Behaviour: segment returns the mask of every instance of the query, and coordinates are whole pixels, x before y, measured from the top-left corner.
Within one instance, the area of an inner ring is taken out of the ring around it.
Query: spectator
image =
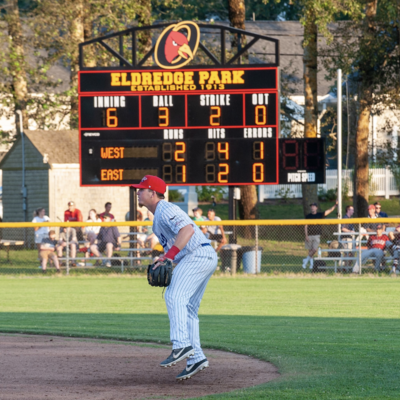
[[[368,210],[368,218],[372,219],[376,219],[377,218],[376,213],[376,209],[374,205],[369,205]],[[367,232],[376,232],[377,226],[379,224],[375,223],[366,223],[368,224],[364,224],[364,228],[365,228]]]
[[[81,222],[83,221],[83,217],[81,211],[75,207],[75,203],[73,201],[69,201],[68,204],[68,208],[69,209],[64,212],[64,221],[67,222],[74,222],[78,221]],[[82,230],[79,226],[78,228],[76,228],[77,237],[79,241],[83,241],[83,235]]]
[[[147,235],[144,231],[144,227],[143,226],[139,226],[138,225],[137,230],[138,233],[136,237],[140,246],[143,247],[144,247],[144,243],[147,237]],[[139,211],[137,211],[137,221],[142,222],[143,220],[143,216],[141,212]]]
[[[151,249],[155,249],[154,248],[159,242],[157,236],[153,233],[153,229],[151,225],[147,226],[143,226],[143,231],[146,235],[146,237],[144,240],[143,247],[146,247],[146,243],[149,243]],[[154,219],[154,214],[150,211],[148,211],[148,217],[144,220],[147,221],[153,221]]]
[[[64,213],[64,221],[66,222],[70,221],[71,222],[79,221],[78,222],[84,221],[83,220],[82,214],[80,210],[76,208],[75,204],[73,201],[69,201],[71,202],[68,202],[68,211],[67,209]]]
[[[101,253],[105,252],[107,260],[106,265],[107,267],[111,267],[111,258],[114,250],[118,251],[121,247],[121,237],[117,227],[113,226],[111,227],[101,227],[97,237],[97,244],[93,244],[90,248],[92,253],[97,257],[101,257]],[[106,214],[104,217],[104,222],[110,222],[111,218]],[[96,265],[99,265],[99,262],[96,262]]]
[[[138,210],[137,211],[137,219],[135,220],[140,221],[138,220],[142,221],[143,219],[142,213]],[[125,221],[130,221],[130,211],[128,211],[125,215]]]
[[[302,268],[306,269],[308,261],[310,264],[309,268],[313,270],[314,264],[313,257],[317,251],[319,247],[320,243],[320,237],[322,233],[322,225],[310,225],[309,227],[305,224],[305,247],[308,251],[308,255],[303,261]],[[338,206],[338,201],[336,201],[335,205],[329,209],[323,212],[318,212],[318,205],[315,203],[310,204],[310,213],[304,218],[309,219],[323,219],[333,211]]]
[[[362,264],[371,257],[375,257],[375,270],[378,271],[380,270],[380,265],[384,256],[384,251],[388,245],[392,245],[388,237],[383,232],[383,224],[377,224],[376,229],[377,232],[376,235],[371,235],[368,240],[367,244],[368,250],[362,251],[362,257],[361,262]],[[357,260],[353,268],[353,273],[359,273],[359,265]]]
[[[202,209],[198,207],[197,207],[192,210],[193,212],[194,217],[193,220],[196,221],[204,221],[204,217],[202,217]]]
[[[202,209],[198,207],[197,207],[192,210],[194,215],[193,221],[203,221],[205,220],[203,216],[202,218]],[[209,235],[207,232],[207,227],[203,225],[199,227],[201,228],[199,229],[206,235],[207,239]]]
[[[69,252],[69,257],[73,259],[71,266],[74,267],[76,266],[76,259],[75,261],[78,245],[77,234],[76,229],[72,228],[61,228],[59,240],[57,248],[57,251],[58,257],[62,257],[63,250],[67,247],[67,236],[70,248],[69,246],[70,254]]]
[[[355,239],[353,235],[342,235],[341,238],[342,243],[344,249],[352,249],[353,247],[354,239]],[[355,233],[353,224],[347,223],[348,224],[343,224],[341,227],[341,232],[344,233]],[[343,218],[344,219],[349,219],[353,216],[354,212],[354,207],[350,205],[346,207],[346,213]],[[353,255],[352,253],[348,252],[345,257],[352,257]],[[350,264],[347,261],[346,264]]]
[[[39,260],[40,260],[40,250],[42,241],[44,238],[48,238],[49,232],[49,227],[35,227],[35,243],[37,247]],[[33,218],[32,222],[37,223],[49,222],[50,221],[49,217],[45,215],[45,208],[39,208],[35,210],[33,214],[34,218]]]
[[[382,209],[381,204],[379,202],[375,202],[374,204],[375,208],[375,213],[377,218],[388,218],[388,214],[380,210]]]
[[[85,228],[85,232],[87,239],[89,243],[87,246],[91,246],[95,241],[99,232],[101,227],[99,226],[86,226]],[[87,221],[85,222],[96,222],[101,223],[102,219],[98,216],[96,210],[92,208],[89,212]]]
[[[40,245],[40,251],[41,265],[43,273],[46,273],[47,264],[49,257],[53,262],[54,266],[55,266],[58,273],[61,272],[58,259],[55,251],[57,246],[57,240],[55,239],[56,235],[54,230],[50,230],[47,236],[43,237],[42,241]]]
[[[104,220],[104,216],[109,216],[109,217],[111,221],[115,221],[115,219],[114,215],[110,213],[112,206],[113,205],[109,202],[108,201],[105,205],[105,211],[103,213],[99,214],[99,218],[100,216],[101,220]]]
[[[214,241],[213,240],[218,242],[218,246],[216,250],[218,252],[221,248],[221,247],[227,243],[227,241],[224,230],[222,225],[215,225],[211,226],[207,226],[207,233],[209,234],[208,239],[212,241]],[[207,214],[208,218],[203,219],[205,220],[214,221],[221,221],[220,217],[216,216],[215,211],[214,209],[209,209]]]
[[[393,254],[394,259],[392,267],[392,273],[396,274],[398,269],[399,260],[400,242],[400,225],[396,227],[394,232],[389,232],[388,236],[390,240],[393,244],[391,251]]]

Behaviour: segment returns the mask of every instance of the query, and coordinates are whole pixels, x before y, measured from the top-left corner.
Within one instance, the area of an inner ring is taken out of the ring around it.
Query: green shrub
[[[183,202],[184,200],[184,196],[177,190],[169,190],[169,194],[168,192],[169,197],[169,201],[172,202]]]
[[[196,187],[196,192],[198,196],[198,201],[203,202],[210,202],[213,200],[212,197],[213,195],[215,197],[215,201],[220,201],[226,195],[226,191],[225,187],[217,186],[199,186],[201,187]]]

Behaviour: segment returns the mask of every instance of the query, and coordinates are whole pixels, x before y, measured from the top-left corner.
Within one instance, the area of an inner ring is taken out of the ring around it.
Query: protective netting
[[[397,262],[400,246],[400,234],[399,219],[358,219],[350,220],[274,221],[241,221],[203,222],[197,223],[218,253],[218,273],[246,273],[250,274],[301,273],[397,273]],[[0,250],[0,274],[42,274],[45,268],[47,274],[56,274],[59,267],[61,274],[85,272],[104,273],[135,273],[143,270],[161,254],[164,250],[151,230],[151,223],[106,223],[90,226],[86,223],[57,224],[0,224],[1,245]]]

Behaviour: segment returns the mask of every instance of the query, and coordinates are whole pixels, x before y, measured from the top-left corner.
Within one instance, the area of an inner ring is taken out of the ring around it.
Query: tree
[[[19,124],[19,119],[15,111],[19,110],[22,112],[24,129],[28,129],[28,115],[27,111],[28,95],[28,86],[26,72],[26,66],[24,44],[24,37],[21,24],[18,4],[18,0],[7,0],[3,6],[4,14],[3,18],[6,25],[8,36],[8,50],[7,54],[2,54],[3,58],[6,62],[2,67],[3,77],[9,77],[9,81],[2,82],[2,90],[5,94],[9,93],[12,97],[13,105],[12,109],[14,112],[16,126],[20,129]],[[6,96],[3,100],[3,105],[9,105]]]
[[[38,6],[35,11],[35,19],[32,24],[35,34],[35,44],[36,48],[46,49],[46,53],[41,59],[52,64],[61,63],[70,70],[70,88],[63,93],[66,104],[70,109],[70,129],[76,129],[78,125],[78,103],[77,88],[79,65],[79,44],[90,39],[123,29],[132,24],[139,12],[145,13],[149,2],[143,0],[140,4],[133,0],[38,0]],[[86,53],[85,65],[92,67],[105,57],[104,49],[92,47]]]
[[[244,185],[240,187],[241,191],[241,199],[239,205],[239,212],[241,219],[255,219],[257,216],[257,191],[255,185]],[[229,18],[232,27],[245,30],[245,7],[244,0],[229,0]],[[246,227],[245,233],[245,237],[251,237],[251,232],[249,227]],[[237,38],[235,34],[232,43],[232,47],[237,47]],[[242,35],[242,40],[245,40],[244,35]]]
[[[358,101],[358,118],[355,141],[355,194],[353,199],[356,216],[363,217],[367,215],[369,191],[369,159],[368,148],[369,126],[371,114],[380,114],[386,109],[394,109],[400,107],[399,19],[398,21],[399,4],[389,0],[357,0],[356,5],[362,11],[347,23],[340,23],[334,33],[338,37],[328,50],[329,58],[325,59],[333,75],[337,68],[341,68],[346,75],[350,75],[352,81],[357,83],[358,89],[357,97]]]
[[[318,104],[318,88],[317,83],[318,61],[318,34],[319,32],[330,40],[332,36],[328,29],[328,24],[334,21],[338,15],[354,15],[357,9],[353,5],[353,0],[299,0],[303,10],[301,21],[304,27],[304,39],[303,43],[304,51],[303,59],[304,71],[304,96],[305,100],[304,113],[304,137],[317,138]],[[309,204],[318,202],[318,198],[317,185],[306,184],[302,184],[303,200],[303,211],[306,216],[309,212]]]
[[[317,138],[318,107],[318,101],[317,97],[318,93],[317,86],[318,52],[317,46],[318,36],[318,31],[316,21],[316,10],[310,2],[304,2],[304,15],[303,19],[304,31],[304,51],[303,58],[304,72],[303,76],[304,82],[304,137],[309,138]],[[317,203],[318,199],[317,185],[307,184],[302,184],[302,195],[303,212],[305,216],[309,213],[309,205],[313,203]]]

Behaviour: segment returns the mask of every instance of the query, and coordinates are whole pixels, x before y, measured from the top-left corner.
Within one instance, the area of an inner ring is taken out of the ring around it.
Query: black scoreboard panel
[[[206,70],[103,71],[79,72],[81,185],[127,185],[139,182],[145,174],[157,175],[171,185],[222,185],[267,184],[304,182],[319,183],[325,180],[324,143],[318,139],[310,139],[304,143],[297,138],[285,143],[278,136],[278,111],[277,68],[231,68]]]
[[[325,183],[326,176],[325,171],[326,162],[325,155],[325,139],[320,139],[305,138],[307,139],[279,139],[279,184],[306,183]]]

